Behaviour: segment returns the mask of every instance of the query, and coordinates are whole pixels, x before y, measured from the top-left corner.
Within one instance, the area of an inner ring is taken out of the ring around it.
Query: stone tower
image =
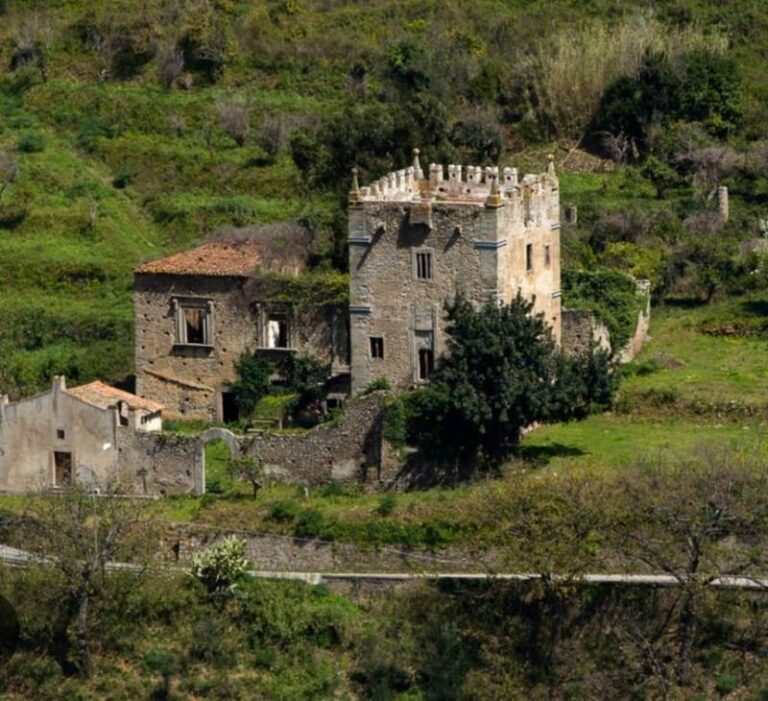
[[[490,299],[509,303],[518,293],[534,304],[534,313],[542,314],[559,342],[561,321],[559,190],[552,157],[546,173],[519,178],[516,168],[505,168],[500,177],[498,168],[432,164],[425,175],[416,150],[412,167],[391,173],[366,187],[360,187],[355,171],[349,206],[350,326],[352,391],[357,391],[379,378],[386,378],[393,387],[401,389],[427,381],[437,357],[446,349],[445,306],[460,293],[478,306]]]

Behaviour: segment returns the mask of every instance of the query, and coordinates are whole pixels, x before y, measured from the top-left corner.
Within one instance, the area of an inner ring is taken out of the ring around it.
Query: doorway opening
[[[59,487],[67,487],[72,485],[72,452],[54,451],[54,486]]]
[[[238,404],[237,403],[235,393],[225,391],[221,393],[221,401],[222,421],[225,423],[232,423],[238,421],[240,417]]]

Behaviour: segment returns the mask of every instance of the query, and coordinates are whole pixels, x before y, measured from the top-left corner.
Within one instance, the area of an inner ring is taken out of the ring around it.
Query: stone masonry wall
[[[289,348],[263,351],[276,360],[291,352],[311,354],[322,362],[338,367],[347,363],[347,343],[345,324],[332,309],[321,308],[297,313],[287,305],[277,305],[259,301],[263,291],[257,278],[137,274],[134,287],[136,346],[135,354],[137,394],[164,403],[166,417],[208,421],[223,420],[221,394],[237,376],[235,365],[244,352],[254,352],[266,345],[265,322],[270,310],[284,312],[289,316]],[[212,341],[209,347],[177,344],[173,299],[203,299],[211,302]]]
[[[338,423],[334,425],[321,425],[303,434],[258,434],[253,437],[247,436],[242,443],[244,452],[262,460],[268,473],[285,482],[319,484],[331,481],[379,481],[379,473],[381,442],[380,431],[384,397],[382,393],[374,393],[361,399],[349,401]]]
[[[492,192],[498,173],[496,169],[450,166],[447,180],[441,166],[430,166],[430,181],[423,179],[419,164],[350,193],[349,230],[351,371],[353,392],[380,378],[386,378],[396,390],[418,384],[418,348],[425,333],[432,332],[434,357],[446,350],[445,308],[459,293],[478,305],[490,300],[510,301],[519,293],[534,304],[534,313],[542,313],[557,339],[560,334],[560,273],[559,192],[554,170],[518,181],[516,171],[507,168],[498,191]],[[430,279],[417,279],[415,257],[419,252],[431,253],[432,269]],[[371,357],[370,337],[383,338],[383,358]]]
[[[166,433],[124,432],[118,444],[118,467],[121,477],[140,494],[149,495],[185,494],[201,491],[204,480],[202,454],[207,440],[225,436],[236,450],[263,460],[267,473],[284,482],[314,485],[332,481],[376,483],[379,479],[381,442],[380,427],[385,395],[379,392],[348,402],[338,423],[332,425],[324,424],[304,433],[294,434],[260,433],[239,437],[223,429],[212,429],[201,436]]]

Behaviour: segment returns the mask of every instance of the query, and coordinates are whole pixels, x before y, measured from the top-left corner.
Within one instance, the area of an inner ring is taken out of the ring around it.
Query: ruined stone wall
[[[384,402],[383,393],[375,393],[366,397],[348,402],[338,423],[331,425],[321,425],[303,434],[273,434],[265,433],[246,437],[242,442],[244,452],[263,461],[266,471],[281,481],[310,484],[318,484],[334,481],[352,482],[357,481],[378,481],[379,475],[381,440],[381,418]]]
[[[332,481],[377,483],[380,478],[381,420],[384,403],[383,393],[374,393],[360,399],[349,401],[337,423],[321,425],[303,433],[259,433],[237,436],[224,429],[211,429],[200,436],[168,433],[121,432],[118,443],[118,468],[121,479],[140,494],[152,495],[203,493],[205,484],[203,452],[206,441],[221,437],[227,439],[236,453],[241,452],[261,459],[268,474],[283,482],[315,485]]]
[[[596,318],[594,312],[588,311],[564,309],[562,313],[562,348],[566,353],[575,354],[586,352],[592,344],[601,349],[611,351],[610,334],[606,326]],[[632,336],[622,349],[614,354],[619,363],[626,363],[632,361],[640,351],[648,338],[651,314],[650,299],[650,283],[646,280],[636,280],[638,291],[645,296],[645,306],[638,314],[636,325]]]
[[[563,309],[562,314],[562,348],[566,353],[576,355],[587,352],[592,344],[600,349],[611,351],[610,335],[606,326],[596,319],[594,312],[581,310]]]

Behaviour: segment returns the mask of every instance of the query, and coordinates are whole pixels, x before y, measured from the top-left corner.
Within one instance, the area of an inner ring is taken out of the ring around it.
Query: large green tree
[[[448,352],[438,365],[429,386],[411,396],[409,430],[411,439],[427,453],[452,460],[461,471],[476,464],[492,468],[509,456],[519,441],[524,428],[536,422],[582,418],[588,414],[592,405],[609,405],[615,386],[607,353],[593,351],[581,357],[568,357],[560,353],[542,316],[532,314],[532,305],[519,297],[507,305],[487,304],[477,312],[466,299],[459,298],[448,311]]]

